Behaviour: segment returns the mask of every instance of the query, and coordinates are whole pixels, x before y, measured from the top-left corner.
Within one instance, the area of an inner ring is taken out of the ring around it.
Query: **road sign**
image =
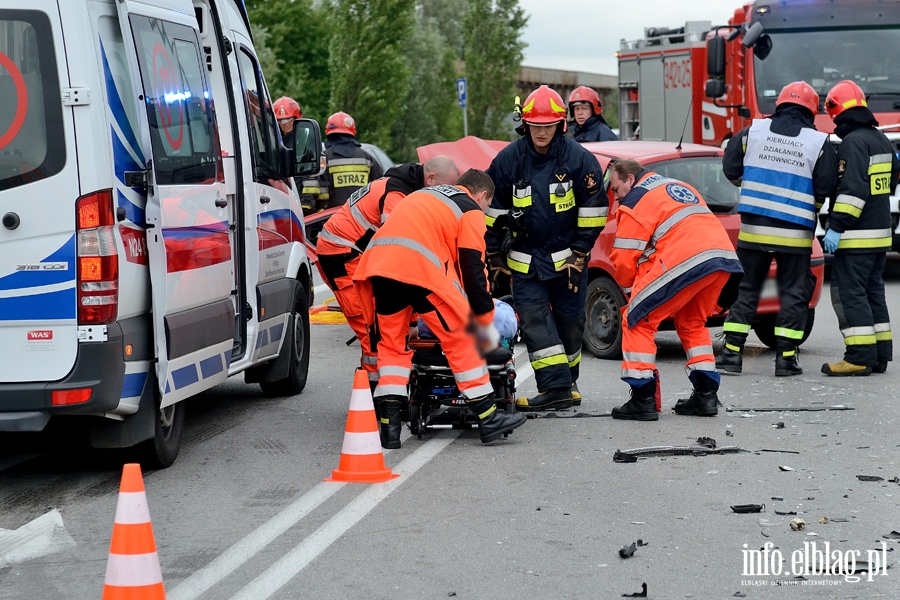
[[[467,78],[460,78],[456,80],[458,106],[464,109],[467,105]]]

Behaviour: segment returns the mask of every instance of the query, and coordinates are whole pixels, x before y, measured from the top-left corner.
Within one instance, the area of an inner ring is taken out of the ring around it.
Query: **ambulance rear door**
[[[150,262],[154,330],[158,360],[157,374],[164,407],[226,380],[235,332],[234,269],[230,236],[234,221],[228,206],[211,88],[208,81],[203,48],[199,42],[199,30],[191,0],[154,0],[152,5],[134,0],[118,0],[117,7],[130,58],[140,77],[135,77],[136,93],[147,109],[142,117],[145,154],[151,157],[146,170],[133,176],[145,178],[148,191],[146,211],[148,251]]]
[[[84,110],[63,105],[62,94],[69,91],[68,69],[57,0],[30,0],[23,9],[0,8],[0,223],[0,383],[56,381],[64,378],[73,368],[78,354],[77,327],[75,210],[79,194],[79,182],[72,110]],[[4,406],[17,399],[5,396]]]

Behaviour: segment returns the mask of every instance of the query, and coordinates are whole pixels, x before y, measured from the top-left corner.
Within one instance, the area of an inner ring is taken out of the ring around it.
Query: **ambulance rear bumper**
[[[75,364],[68,376],[61,380],[52,382],[0,383],[0,432],[42,431],[52,415],[92,415],[101,416],[117,407],[121,397],[125,369],[123,347],[123,332],[117,323],[107,327],[107,341],[80,344]],[[53,405],[52,392],[60,390],[73,390],[91,388],[90,398],[84,402],[68,405]]]

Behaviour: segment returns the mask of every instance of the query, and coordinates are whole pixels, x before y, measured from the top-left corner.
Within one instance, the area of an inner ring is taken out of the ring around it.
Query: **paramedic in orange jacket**
[[[372,350],[356,287],[353,278],[362,253],[398,202],[414,191],[426,186],[454,183],[459,177],[459,172],[453,161],[445,156],[435,156],[423,165],[411,163],[396,166],[388,170],[383,178],[378,179],[357,190],[325,224],[317,239],[317,252],[320,266],[327,284],[332,291],[348,323],[355,333],[361,344],[361,367],[366,371],[373,390],[378,378],[376,356]]]
[[[715,312],[717,305],[730,304],[721,292],[732,279],[727,291],[733,292],[742,269],[726,232],[697,191],[685,183],[650,172],[635,160],[620,160],[611,165],[610,185],[619,204],[616,214],[618,226],[610,257],[616,268],[615,279],[631,297],[623,312],[623,350],[622,379],[631,386],[631,398],[627,403],[612,410],[612,418],[646,421],[658,420],[656,400],[657,382],[655,333],[663,320],[671,318],[687,356],[686,370],[694,389],[690,398],[676,402],[675,412],[682,415],[713,416],[717,414],[719,379],[709,333],[705,325],[707,318]]]
[[[410,319],[415,311],[439,340],[466,404],[478,418],[481,441],[488,444],[523,424],[527,418],[521,413],[510,414],[496,407],[486,362],[479,352],[471,325],[495,348],[499,342],[499,335],[493,324],[494,304],[487,287],[484,259],[485,210],[493,197],[494,185],[485,172],[470,169],[453,185],[438,185],[414,192],[396,206],[390,217],[372,239],[361,259],[353,279],[359,283],[360,297],[375,336],[379,379],[374,395],[380,417],[381,442],[384,448],[400,448],[401,406],[406,400],[412,357],[407,341]]]

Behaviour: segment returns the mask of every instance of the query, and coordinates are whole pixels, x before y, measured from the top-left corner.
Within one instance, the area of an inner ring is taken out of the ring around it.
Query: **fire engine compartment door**
[[[141,118],[144,154],[153,158],[149,171],[146,216],[157,371],[163,406],[171,405],[227,379],[234,334],[233,263],[229,235],[234,221],[227,206],[222,163],[211,88],[207,78],[197,24],[191,0],[158,0],[151,6],[132,0],[118,2],[119,18],[132,66],[141,76],[135,78],[136,93],[147,109]]]

